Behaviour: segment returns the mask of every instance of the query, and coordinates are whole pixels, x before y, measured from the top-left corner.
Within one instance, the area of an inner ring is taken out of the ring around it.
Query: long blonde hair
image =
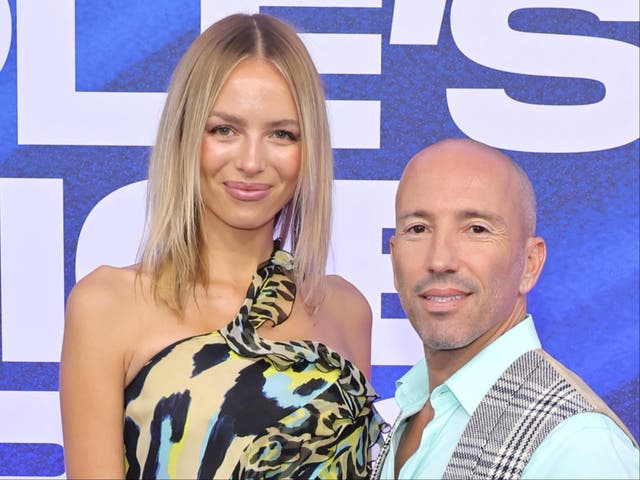
[[[198,284],[207,285],[209,280],[206,261],[202,253],[203,241],[200,223],[203,207],[200,192],[199,172],[201,139],[207,118],[227,77],[240,62],[250,56],[270,61],[287,81],[295,102],[301,129],[301,166],[295,192],[290,200],[277,215],[276,231],[283,244],[288,242],[295,260],[294,277],[305,304],[312,309],[321,302],[324,294],[324,279],[330,233],[333,172],[333,163],[324,93],[319,75],[304,45],[292,28],[276,18],[262,14],[249,15],[235,14],[218,21],[196,38],[181,59],[173,74],[150,160],[147,201],[146,239],[141,249],[142,270],[152,274],[156,294],[173,308],[182,312],[186,297]]]

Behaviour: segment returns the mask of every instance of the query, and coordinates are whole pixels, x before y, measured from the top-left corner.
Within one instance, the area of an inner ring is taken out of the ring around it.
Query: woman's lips
[[[226,181],[224,184],[226,191],[234,198],[243,201],[257,201],[266,197],[269,193],[270,185],[262,183],[231,181]]]

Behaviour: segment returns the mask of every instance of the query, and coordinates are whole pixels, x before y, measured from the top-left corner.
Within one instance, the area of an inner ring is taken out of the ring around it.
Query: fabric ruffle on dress
[[[290,254],[276,247],[270,259],[259,266],[247,291],[246,297],[236,317],[223,329],[181,340],[165,348],[151,359],[125,390],[125,447],[127,478],[235,478],[239,479],[276,478],[346,478],[351,479],[368,478],[371,468],[370,453],[373,447],[381,443],[380,422],[372,407],[376,394],[362,372],[350,362],[322,343],[306,340],[281,342],[260,338],[257,329],[267,321],[277,325],[286,321],[293,306],[296,290],[292,277],[293,259]]]

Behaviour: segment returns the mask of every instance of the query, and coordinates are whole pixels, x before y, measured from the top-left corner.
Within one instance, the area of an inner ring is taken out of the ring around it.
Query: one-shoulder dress
[[[371,468],[369,453],[373,446],[381,442],[379,418],[371,406],[376,394],[361,371],[337,353],[321,343],[312,341],[272,341],[260,337],[256,331],[266,320],[278,325],[287,319],[295,298],[295,287],[291,273],[293,262],[292,256],[276,247],[270,259],[259,266],[248,289],[246,298],[235,318],[223,329],[181,340],[165,348],[152,358],[125,389],[124,436],[126,478],[158,478],[309,479],[313,478],[352,479],[367,478]]]

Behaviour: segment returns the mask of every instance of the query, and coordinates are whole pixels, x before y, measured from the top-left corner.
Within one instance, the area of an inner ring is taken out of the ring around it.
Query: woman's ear
[[[546,259],[546,245],[544,241],[541,237],[531,237],[527,240],[525,249],[526,251],[525,266],[522,276],[519,288],[520,294],[525,295],[535,286],[542,270]]]

